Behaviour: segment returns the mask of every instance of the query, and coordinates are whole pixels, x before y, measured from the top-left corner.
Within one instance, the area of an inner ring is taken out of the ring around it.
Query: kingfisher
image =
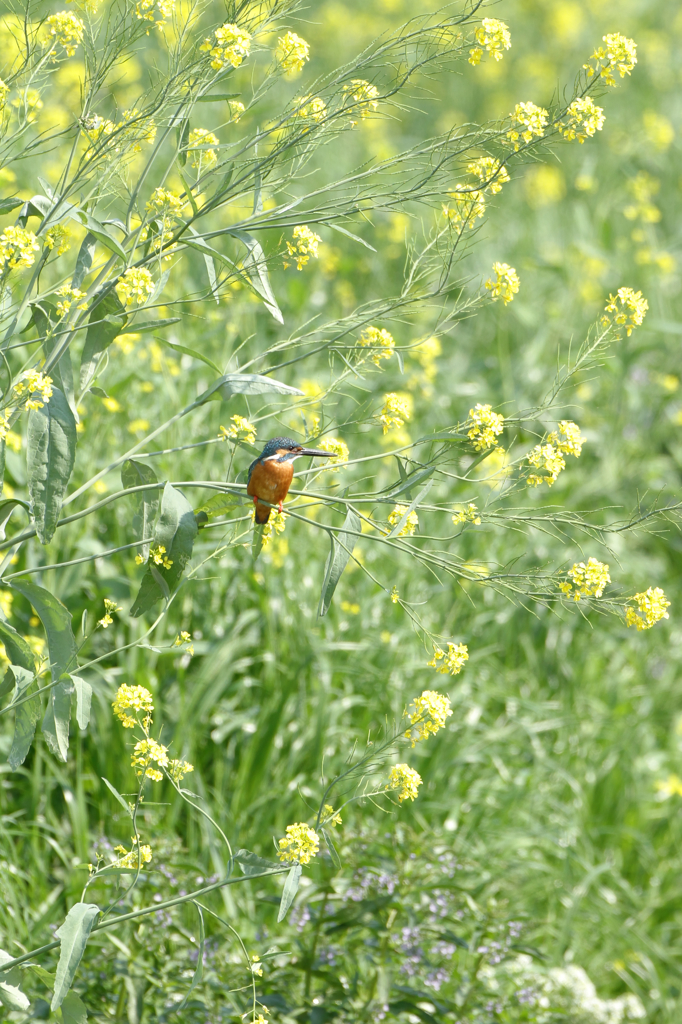
[[[294,475],[294,460],[304,456],[329,458],[331,453],[323,450],[308,448],[289,438],[277,436],[266,443],[259,457],[250,465],[248,473],[247,494],[253,497],[255,508],[255,521],[258,525],[267,523],[271,512],[270,505],[277,505],[281,513],[283,509],[283,501],[286,497]],[[263,503],[268,501],[269,505],[261,504],[259,498]]]

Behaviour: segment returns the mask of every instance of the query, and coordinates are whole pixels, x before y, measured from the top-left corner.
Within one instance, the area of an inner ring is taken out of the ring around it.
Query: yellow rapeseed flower
[[[285,73],[295,73],[301,71],[309,59],[310,47],[308,43],[294,32],[288,31],[278,39],[278,43],[275,53],[276,60]]]
[[[296,108],[295,112],[296,116],[318,122],[322,121],[326,115],[327,109],[325,101],[320,97],[311,97],[306,95],[296,100],[295,103]]]
[[[58,224],[48,229],[44,239],[44,246],[52,251],[56,246],[57,250],[57,255],[61,255],[65,252],[69,250],[70,246],[69,240],[70,236],[70,232],[65,226]]]
[[[62,11],[47,17],[47,22],[51,35],[57,43],[63,47],[68,56],[73,56],[78,45],[82,42],[85,26],[83,21],[71,12]]]
[[[117,605],[115,601],[105,598],[104,601],[105,613],[102,619],[98,620],[98,624],[105,628],[106,628],[113,623],[112,613],[122,610]]]
[[[211,57],[211,67],[215,70],[220,70],[227,66],[237,68],[250,53],[251,39],[251,34],[247,31],[232,23],[226,23],[215,31],[213,40],[206,38],[199,49],[203,52],[208,52]]]
[[[469,503],[467,507],[454,513],[451,518],[454,525],[470,522],[476,525],[480,525],[481,521],[476,504],[474,503]]]
[[[405,421],[410,419],[412,408],[412,399],[410,395],[398,393],[388,393],[384,395],[384,404],[380,415],[379,420],[383,426],[383,433],[386,434],[390,429],[402,427]]]
[[[138,777],[144,776],[155,781],[162,781],[163,773],[159,770],[151,767],[151,763],[155,762],[161,767],[166,767],[168,763],[168,752],[166,747],[151,738],[146,738],[136,743],[130,765],[135,768]]]
[[[213,146],[219,146],[219,141],[216,135],[208,130],[200,128],[190,130],[187,154],[193,167],[197,168],[200,172],[213,166],[218,160]]]
[[[305,823],[294,823],[286,827],[286,836],[279,840],[279,846],[278,857],[285,863],[298,863],[306,866],[319,850],[319,837],[315,830],[310,827]]]
[[[132,709],[136,712],[141,712],[144,716],[144,727],[148,728],[151,723],[151,716],[154,709],[152,693],[143,686],[130,686],[123,683],[118,689],[112,706],[116,717],[120,720],[125,728],[132,728],[137,724],[135,719],[126,713],[126,709]]]
[[[511,39],[508,27],[505,23],[496,19],[484,18],[481,26],[476,29],[475,35],[478,45],[470,50],[469,63],[473,65],[479,65],[485,49],[496,61],[502,60],[504,55],[503,50],[511,48]]]
[[[16,396],[22,398],[26,393],[27,397],[24,408],[36,410],[42,408],[45,403],[49,402],[53,392],[52,386],[53,382],[50,377],[37,370],[30,370],[25,372],[13,386],[13,390]],[[35,398],[38,393],[41,398]]]
[[[605,308],[605,312],[612,315],[611,317],[605,316],[601,319],[604,324],[611,322],[619,326],[625,327],[627,336],[630,336],[634,327],[641,325],[648,309],[648,302],[642,295],[641,291],[636,292],[628,287],[620,287],[615,295],[609,295],[609,302]]]
[[[485,191],[495,194],[500,192],[503,184],[511,181],[507,170],[498,159],[488,156],[483,156],[467,164],[467,172],[479,178]]]
[[[445,726],[448,717],[452,715],[451,705],[448,697],[435,691],[424,690],[421,695],[413,701],[413,708],[409,715],[410,723],[415,727],[406,734],[407,738],[412,740],[413,747],[417,741],[423,740],[436,733]],[[437,671],[443,671],[442,667]]]
[[[418,788],[422,783],[421,777],[417,771],[411,768],[405,763],[393,765],[389,773],[389,781],[385,788],[387,790],[399,790],[397,799],[401,802],[407,799],[414,800],[418,794]]]
[[[194,766],[187,761],[175,759],[169,761],[167,770],[172,780],[177,783],[177,782],[181,781],[184,775],[194,771]]]
[[[474,408],[469,410],[469,419],[473,423],[467,434],[476,451],[483,451],[495,447],[499,447],[496,438],[504,430],[504,417],[500,414],[493,412],[491,406],[478,403]]]
[[[349,454],[349,450],[347,445],[342,440],[334,438],[326,438],[317,444],[318,449],[329,452],[332,455],[321,468],[325,471],[338,472],[342,463],[348,462]]]
[[[256,427],[249,421],[238,414],[233,414],[230,420],[230,426],[227,428],[221,425],[219,435],[223,439],[237,439],[244,440],[252,445],[256,439]]]
[[[140,866],[149,863],[152,859],[152,851],[150,845],[140,845],[138,854],[136,837],[131,838],[132,849],[128,852],[120,845],[114,848],[114,852],[119,853],[119,858],[116,863],[118,867],[136,870],[139,862]]]
[[[662,799],[668,799],[674,796],[682,796],[682,780],[677,774],[670,774],[666,780],[657,780],[655,784],[655,789],[660,794]]]
[[[434,667],[438,673],[456,675],[460,672],[469,657],[468,648],[466,644],[458,644],[448,643],[448,649],[447,653],[438,647],[434,647],[434,655],[431,661],[427,663],[429,667]]]
[[[443,205],[443,213],[457,231],[461,232],[474,228],[476,220],[483,217],[485,213],[485,192],[481,190],[460,184],[452,191],[448,193],[452,200],[447,204]]]
[[[34,253],[39,250],[39,245],[34,232],[15,225],[10,225],[5,228],[0,236],[0,267],[4,269],[29,268],[34,264],[35,258]]]
[[[647,630],[663,619],[668,619],[669,615],[666,609],[670,606],[671,602],[667,600],[662,589],[649,587],[647,591],[635,594],[633,599],[637,605],[637,609],[626,607],[626,625],[629,627],[633,625],[640,631]]]
[[[398,534],[399,537],[413,535],[419,523],[418,517],[417,513],[413,510],[409,514],[402,528]],[[388,522],[393,528],[397,525],[405,514],[409,506],[401,504],[396,504],[394,508],[388,516]]]
[[[116,286],[116,292],[120,301],[127,306],[144,304],[153,292],[154,284],[150,271],[142,267],[126,269]]]
[[[616,69],[622,79],[626,74],[630,75],[637,62],[635,41],[618,33],[612,33],[603,36],[603,41],[607,46],[597,48],[590,59],[597,63],[594,67],[590,64],[583,65],[589,76],[599,75],[606,86],[616,87],[616,81],[613,73]]]
[[[492,267],[495,278],[488,279],[485,285],[486,289],[490,290],[493,301],[501,297],[505,305],[513,300],[514,295],[518,293],[520,285],[519,277],[514,268],[505,263],[495,262]]]
[[[294,258],[296,262],[297,270],[301,271],[312,257],[317,259],[319,255],[319,244],[323,240],[306,225],[300,225],[293,228],[293,242],[286,241],[287,250],[289,256]],[[288,263],[284,263],[286,268]]]
[[[586,139],[602,129],[605,119],[603,108],[597,106],[589,96],[576,98],[567,109],[567,121],[562,122],[558,127],[562,135],[569,141],[577,140],[582,144]]]
[[[558,585],[566,596],[571,596],[574,601],[579,601],[583,598],[593,596],[598,598],[602,596],[605,586],[611,582],[608,565],[590,556],[587,563],[582,562],[574,564],[567,574],[571,582],[567,581]]]
[[[355,79],[343,87],[343,91],[347,101],[352,101],[354,105],[353,113],[359,113],[360,119],[365,119],[378,109],[378,99],[379,93],[377,88],[365,80],[359,79]],[[351,126],[355,126],[357,122],[351,119]]]
[[[514,143],[514,148],[517,152],[520,147],[520,139],[527,143],[531,142],[534,137],[540,138],[544,136],[549,117],[548,111],[528,101],[516,104],[514,112],[510,115],[511,121],[511,127],[507,133],[509,140]]]

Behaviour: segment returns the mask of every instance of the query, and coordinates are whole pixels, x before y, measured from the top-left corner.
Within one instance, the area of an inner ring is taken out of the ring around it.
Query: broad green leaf
[[[58,343],[54,336],[54,332],[59,320],[55,304],[43,300],[40,304],[34,303],[32,309],[33,322],[37,329],[41,340],[46,360],[50,357],[55,346]],[[68,348],[49,371],[54,384],[63,392],[73,411],[74,405],[73,370],[70,352]]]
[[[56,597],[43,588],[29,581],[19,580],[11,580],[10,587],[24,595],[34,608],[44,627],[46,632],[52,680],[59,680],[64,674],[68,674],[76,668],[77,660],[77,648],[72,629],[70,612]]]
[[[88,232],[82,242],[78,255],[71,285],[72,289],[79,289],[85,277],[89,273],[94,259],[96,244],[96,238],[92,233]]]
[[[252,286],[262,298],[265,306],[278,323],[283,323],[283,317],[270,284],[266,258],[260,243],[247,232],[232,229],[229,233],[241,240],[247,248],[248,253],[243,262],[243,267],[249,274]]]
[[[405,510],[400,519],[395,525],[387,537],[387,540],[398,536],[405,525],[411,512],[415,509],[416,506],[422,502],[430,490],[434,482],[433,479],[429,479],[425,486],[423,487]]]
[[[171,567],[167,569],[149,563],[130,614],[134,617],[142,615],[165,596],[164,587],[170,592],[175,588],[191,556],[195,537],[198,529],[193,510],[185,496],[168,482],[164,489],[161,502],[161,511],[154,535],[154,547],[161,545],[165,547],[167,557],[172,561]]]
[[[77,705],[76,718],[78,725],[81,730],[85,730],[88,725],[91,711],[92,685],[88,682],[80,677],[72,674],[71,678],[75,689]]]
[[[81,209],[73,207],[69,212],[71,217],[79,222],[87,228],[88,232],[112,252],[121,257],[125,263],[128,258],[127,254],[118,241],[109,233],[104,225],[91,215]]]
[[[205,937],[205,932],[203,916],[200,906],[195,903],[199,916],[199,945],[197,963],[189,988],[184,998],[176,1010],[180,1011],[185,1007],[193,990],[203,979],[203,968]]]
[[[4,214],[5,213],[10,212],[17,207],[22,205],[23,201],[20,197],[9,197],[8,198],[0,199],[0,213]]]
[[[207,272],[208,279],[212,294],[217,304],[219,304],[219,296],[217,288],[217,281],[215,267],[215,263],[213,257],[210,253],[203,252],[203,256]],[[189,225],[187,230],[194,236],[198,235],[196,229]]]
[[[424,480],[432,476],[436,468],[435,466],[429,466],[422,470],[407,475],[402,465],[399,460],[399,470],[401,475],[401,479],[400,483],[390,490],[389,496],[393,498],[405,492],[410,501],[412,488],[416,486]]]
[[[132,529],[139,538],[143,539],[151,535],[152,526],[158,511],[160,500],[159,489],[148,489],[131,495],[135,503],[135,510],[132,521]],[[149,484],[158,484],[158,479],[152,468],[146,464],[135,460],[127,460],[121,470],[121,478],[124,489]],[[149,552],[149,543],[140,547],[139,551],[143,558],[147,559]]]
[[[286,878],[283,890],[277,919],[278,923],[284,919],[296,895],[299,885],[302,872],[302,866],[298,863],[292,866]]]
[[[62,1020],[63,1024],[86,1024],[87,1020],[87,1011],[85,1006],[79,996],[74,992],[70,990],[63,1000],[61,1006]]]
[[[59,962],[57,967],[54,992],[51,1004],[52,1011],[57,1010],[62,1004],[72,984],[75,974],[84,952],[90,932],[100,911],[96,904],[77,903],[69,911],[64,922],[55,934],[61,945]]]
[[[39,965],[34,963],[26,963],[24,967],[31,970],[42,983],[51,991],[53,991],[55,979],[54,975],[43,968]]]
[[[42,220],[52,208],[53,202],[44,196],[35,195],[29,200],[25,202],[17,218],[17,223],[25,227],[29,217],[35,216]]]
[[[13,772],[24,762],[33,742],[36,726],[41,714],[41,704],[40,697],[36,695],[30,699],[18,705],[15,711],[15,726],[12,744],[8,757],[8,764]],[[12,703],[18,702],[22,698],[37,688],[34,669],[15,665],[11,665],[7,674],[11,672],[16,684],[16,688]]]
[[[221,400],[226,401],[235,394],[257,394],[276,393],[301,396],[303,392],[291,386],[258,374],[244,374],[235,373],[224,375],[196,400],[198,405],[210,400]]]
[[[48,746],[54,756],[64,763],[67,759],[69,738],[69,727],[71,707],[71,698],[74,691],[74,685],[70,679],[65,679],[57,683],[48,693],[48,704],[41,727]]]
[[[0,540],[4,540],[6,527],[10,517],[17,507],[23,507],[28,513],[30,510],[30,505],[20,499],[13,498],[0,502]]]
[[[20,666],[33,672],[35,671],[35,659],[30,646],[26,640],[7,622],[0,620],[0,641],[4,644],[7,655],[11,663]]]
[[[228,512],[239,506],[243,503],[243,499],[241,495],[221,492],[212,496],[195,510],[195,514],[199,512],[205,512],[208,518],[218,516]]]
[[[331,549],[327,560],[318,613],[320,617],[326,615],[330,607],[334,592],[351,556],[361,530],[361,519],[353,509],[349,507],[342,529],[336,536],[331,535]]]
[[[142,323],[133,323],[129,325],[118,333],[122,335],[128,334],[147,333],[162,329],[166,327],[182,321],[181,317],[172,317],[163,319],[153,320]]]
[[[75,460],[77,437],[75,419],[63,393],[55,387],[49,402],[44,403],[42,408],[29,410],[27,463],[28,485],[32,516],[40,542],[45,545],[52,539],[58,522],[64,496]]]
[[[238,863],[244,875],[259,875],[265,872],[272,871],[278,866],[275,862],[267,860],[258,856],[249,850],[241,849],[234,855],[234,860]]]
[[[30,1006],[30,1001],[20,989],[20,973],[18,967],[0,974],[0,1001],[8,1010],[26,1012]],[[4,950],[0,950],[0,966],[15,958]]]
[[[93,307],[89,317],[89,323],[80,363],[80,386],[82,392],[86,391],[95,376],[101,356],[126,325],[128,320],[127,315],[115,292],[111,291]]]
[[[203,362],[220,375],[222,371],[211,359],[195,350],[177,343],[168,341],[159,336],[154,337],[159,343],[167,346],[176,351],[180,352]]]
[[[112,794],[128,815],[132,818],[132,813],[130,807],[123,797],[118,791],[106,778],[102,776],[102,780]]]

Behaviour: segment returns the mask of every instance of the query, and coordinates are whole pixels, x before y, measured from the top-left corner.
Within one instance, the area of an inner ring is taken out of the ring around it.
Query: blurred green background
[[[449,687],[454,713],[447,730],[408,757],[425,780],[417,803],[395,812],[420,845],[435,836],[503,899],[550,964],[579,963],[605,996],[638,993],[652,1023],[676,1024],[682,1012],[681,951],[682,648],[679,532],[665,523],[614,538],[609,550],[570,533],[560,541],[539,531],[518,533],[485,526],[461,538],[462,552],[471,559],[569,565],[589,555],[601,558],[627,592],[661,585],[671,601],[670,618],[649,633],[635,634],[613,618],[510,602],[486,589],[441,587],[413,566],[358,545],[366,565],[417,607],[430,629],[469,643],[470,661]],[[597,511],[596,522],[626,517],[638,505],[679,501],[682,418],[680,264],[682,12],[662,1],[502,0],[484,13],[505,20],[513,37],[505,59],[419,82],[407,110],[363,124],[354,139],[356,157],[395,153],[427,133],[504,116],[521,99],[549,105],[608,32],[619,31],[638,42],[638,64],[632,76],[604,96],[605,129],[583,146],[559,144],[547,162],[512,168],[512,182],[494,199],[461,272],[475,287],[497,259],[516,267],[522,287],[511,306],[492,305],[442,338],[438,358],[408,357],[403,376],[393,359],[376,389],[411,391],[415,404],[409,437],[450,425],[478,401],[510,414],[538,404],[571,342],[577,347],[610,292],[623,285],[642,290],[650,305],[644,326],[613,348],[600,368],[577,381],[548,426],[563,415],[579,423],[588,443],[551,489],[521,501]],[[127,842],[126,827],[99,779],[105,775],[122,791],[133,782],[122,731],[108,710],[115,687],[124,681],[149,686],[156,694],[164,740],[196,766],[191,787],[206,797],[234,844],[268,855],[287,822],[305,819],[319,797],[321,768],[339,768],[351,747],[394,717],[424,688],[436,684],[425,649],[400,608],[357,567],[344,574],[328,619],[315,619],[327,545],[293,520],[254,570],[248,549],[227,551],[182,595],[157,641],[186,628],[194,637],[195,658],[134,649],[95,674],[96,712],[88,734],[72,738],[76,772],[56,764],[41,742],[18,774],[3,769],[5,901],[15,939],[41,941],[78,893],[96,836]],[[160,421],[169,405],[182,406],[206,378],[203,365],[135,338],[119,345],[102,382],[113,404],[89,396],[75,484],[88,477],[112,445],[122,450],[141,428],[135,420]],[[323,257],[301,275],[274,273],[273,282],[287,322],[299,323],[322,310],[341,312],[400,285],[407,236],[418,226],[415,212],[381,217],[361,231],[379,250],[375,255],[322,228]],[[327,70],[416,12],[404,0],[332,1],[303,10],[294,27],[312,43],[311,73]],[[225,862],[209,829],[164,793],[165,804],[145,810],[148,834],[162,862],[209,875]],[[203,309],[200,329],[188,315],[175,338],[224,364],[237,337],[274,331],[266,313],[235,291],[233,306]],[[43,576],[75,614],[99,614],[105,595],[128,607],[139,572],[131,559]],[[128,511],[106,512],[88,534],[71,527],[50,548],[51,562],[125,543]],[[225,448],[213,447],[154,460],[155,470],[173,480],[223,478]],[[339,843],[348,864],[362,862],[362,838],[393,826],[369,804],[347,815]],[[227,414],[212,406],[162,439],[165,448],[213,436]],[[523,503],[483,485],[451,494],[453,501]],[[125,614],[96,639],[102,653],[135,633]],[[10,615],[17,628],[38,634],[29,608],[16,599]],[[25,482],[20,454],[8,454],[9,481],[20,495]],[[258,937],[249,907],[229,905],[247,935]],[[258,425],[263,439],[291,425],[286,413]],[[351,428],[338,432],[356,456],[367,440]],[[47,112],[69,93],[68,65],[61,69],[62,97],[44,98]],[[393,324],[397,343],[409,343],[416,328]],[[131,961],[122,953],[115,972],[128,977]],[[324,992],[333,964],[314,975]],[[323,384],[323,363],[304,371]],[[0,734],[1,750],[8,751],[12,732]],[[245,402],[229,412],[258,413]],[[197,554],[211,547],[200,535]],[[117,490],[115,474],[102,486]]]

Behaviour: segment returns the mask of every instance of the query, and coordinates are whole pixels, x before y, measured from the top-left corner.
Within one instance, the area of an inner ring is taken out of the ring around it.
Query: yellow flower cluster
[[[149,690],[142,686],[130,686],[123,683],[118,689],[112,706],[116,717],[120,720],[125,728],[133,728],[136,724],[136,720],[126,713],[126,709],[133,709],[136,713],[141,712],[144,716],[144,726],[146,730],[151,723],[151,716],[154,708],[152,695]]]
[[[296,262],[297,270],[301,271],[309,261],[311,257],[318,258],[319,252],[319,244],[323,240],[306,225],[300,225],[293,228],[293,242],[286,241],[287,250],[290,257],[294,258]],[[289,265],[285,263],[285,267]]]
[[[492,269],[496,276],[487,280],[485,285],[486,289],[490,290],[493,301],[501,297],[505,305],[512,301],[515,294],[519,292],[520,280],[514,268],[505,263],[495,262]]]
[[[296,115],[303,118],[307,118],[317,122],[322,121],[326,115],[327,110],[325,101],[320,97],[303,96],[296,101]]]
[[[593,596],[598,598],[602,596],[605,586],[611,582],[608,565],[590,556],[586,565],[584,562],[574,564],[567,574],[571,582],[567,581],[559,584],[559,588],[567,596],[571,596],[574,601],[579,602],[581,598]]]
[[[245,105],[240,101],[231,99],[228,100],[229,120],[231,122],[238,123],[245,111]]]
[[[256,437],[256,427],[249,421],[245,418],[237,414],[233,414],[230,420],[230,426],[227,428],[221,425],[219,435],[223,440],[232,439],[239,439],[251,444],[255,443]]]
[[[85,310],[89,307],[87,301],[81,303],[77,301],[85,298],[86,293],[76,288],[75,290],[67,284],[57,290],[56,294],[62,298],[57,304],[57,312],[60,318],[65,317],[69,312],[74,302],[78,302],[78,310]]]
[[[8,434],[12,433],[10,429],[10,417],[9,412],[3,410],[0,414],[0,440],[7,440]]]
[[[34,253],[40,249],[35,234],[31,231],[15,225],[6,227],[0,237],[0,267],[10,269],[31,267],[35,260]]]
[[[323,809],[324,815],[320,823],[325,826],[335,827],[342,824],[342,819],[340,813],[336,812],[330,804],[325,804]]]
[[[490,405],[482,405],[478,403],[474,408],[469,410],[469,419],[474,422],[467,434],[472,443],[475,450],[480,451],[499,447],[495,438],[504,430],[504,417],[500,414],[493,412]]]
[[[140,845],[138,855],[137,844],[137,838],[132,836],[131,840],[132,848],[128,853],[122,845],[115,847],[113,851],[120,855],[116,863],[118,867],[136,870],[139,864],[143,865],[152,861],[152,851],[150,845]]]
[[[357,79],[344,86],[343,91],[347,100],[350,99],[356,106],[354,112],[358,112],[361,119],[365,119],[378,109],[378,98],[379,93],[377,88],[365,80]],[[351,120],[351,126],[354,126],[358,122]]]
[[[47,17],[47,22],[51,35],[57,43],[61,45],[68,56],[73,56],[78,46],[82,42],[85,26],[83,21],[71,12],[62,11]]]
[[[395,347],[395,343],[392,335],[387,330],[378,328],[373,326],[369,326],[363,330],[358,342],[361,347],[372,347],[374,350],[371,356],[371,360],[375,365],[380,366],[382,359],[387,359],[391,357]]]
[[[406,394],[390,393],[384,394],[384,404],[379,419],[383,426],[383,433],[386,434],[390,429],[402,427],[405,420],[409,420],[412,412],[412,397]]]
[[[57,246],[57,255],[61,255],[70,249],[70,244],[68,240],[70,237],[70,231],[64,226],[60,224],[48,229],[44,239],[44,246],[51,251]]]
[[[214,31],[214,40],[206,38],[203,44],[199,47],[200,51],[209,53],[211,57],[211,67],[215,70],[220,70],[227,66],[237,68],[250,53],[251,39],[250,33],[234,24],[226,23]]]
[[[529,101],[516,104],[514,112],[510,115],[512,127],[508,130],[507,135],[510,141],[514,143],[514,148],[517,152],[520,147],[520,139],[527,143],[531,142],[534,137],[543,137],[549,118],[548,111]]]
[[[28,370],[13,386],[13,392],[22,399],[25,393],[28,397],[24,408],[36,410],[42,408],[44,404],[49,402],[53,392],[52,385],[53,381],[50,377],[36,370]],[[38,393],[40,394],[40,399],[32,397]]]
[[[200,128],[190,130],[187,155],[192,165],[200,171],[208,169],[218,161],[215,150],[209,147],[219,146],[219,141],[216,135],[208,130]]]
[[[104,628],[106,628],[113,623],[112,613],[122,610],[117,605],[116,601],[104,598],[105,613],[102,619],[98,620],[98,624]]]
[[[661,799],[668,799],[674,796],[682,796],[682,780],[677,774],[670,774],[666,780],[657,780],[655,784],[656,791],[661,794]]]
[[[580,456],[584,439],[581,434],[579,426],[571,421],[561,421],[558,425],[558,431],[553,431],[548,435],[546,443],[537,446],[528,454],[528,461],[531,466],[537,469],[545,469],[548,475],[530,474],[527,479],[529,485],[535,487],[545,483],[551,487],[566,466],[563,454],[571,454],[576,458]]]
[[[626,607],[626,623],[628,627],[635,625],[639,632],[650,628],[661,620],[669,618],[667,609],[670,605],[662,589],[649,587],[646,592],[635,594],[633,599],[637,604],[637,609]]]
[[[173,561],[167,555],[165,545],[157,545],[159,546],[150,545],[149,557],[155,565],[159,565],[168,570],[173,565]]]
[[[576,98],[567,109],[567,121],[560,123],[558,127],[561,134],[569,141],[577,140],[582,144],[586,138],[594,135],[596,131],[601,130],[605,121],[605,116],[601,107],[597,106],[589,96]]]
[[[456,230],[460,232],[474,227],[476,220],[483,217],[485,213],[485,192],[463,185],[459,185],[449,194],[452,198],[451,203],[443,205],[443,213],[448,219]]]
[[[185,774],[191,773],[194,769],[193,765],[181,759],[177,759],[173,760],[170,760],[168,766],[168,773],[171,779],[177,783],[181,781]]]
[[[616,81],[613,74],[613,70],[618,70],[620,77],[631,74],[637,62],[635,41],[617,33],[603,35],[603,41],[607,46],[597,48],[590,59],[596,61],[595,67],[589,64],[583,65],[589,76],[599,75],[607,86],[616,87]]]
[[[145,207],[147,213],[154,216],[159,214],[176,216],[180,215],[185,205],[185,201],[176,193],[161,187],[156,187]]]
[[[413,535],[419,523],[418,516],[414,510],[409,513],[403,526],[397,535],[400,537]],[[388,522],[393,528],[397,525],[405,514],[409,506],[401,504],[396,504],[394,508],[388,516]]]
[[[294,32],[288,31],[283,36],[278,38],[278,45],[275,51],[275,57],[280,66],[285,73],[296,73],[303,69],[305,62],[309,60],[310,48],[308,43]]]
[[[134,304],[142,306],[153,292],[154,284],[150,271],[142,267],[133,267],[125,271],[116,286],[116,292],[120,301],[125,305],[130,306]]]
[[[481,182],[484,188],[492,194],[500,193],[503,184],[510,182],[510,177],[506,168],[495,157],[483,156],[467,164],[467,172],[477,177]]]
[[[456,512],[451,516],[454,525],[470,522],[476,525],[480,525],[481,521],[476,504],[472,503],[469,503],[467,508]]]
[[[284,533],[286,521],[288,517],[286,512],[280,512],[276,509],[272,509],[267,523],[263,527],[263,548],[268,549],[274,535]],[[251,519],[255,524],[255,507],[251,512]]]
[[[319,850],[319,837],[315,830],[310,827],[305,823],[294,823],[286,827],[286,836],[279,840],[279,846],[278,857],[285,863],[298,863],[306,866]]]
[[[435,691],[425,690],[413,703],[413,709],[410,713],[410,722],[415,728],[407,733],[407,738],[412,740],[412,747],[417,742],[437,733],[446,724],[447,718],[452,715],[451,705],[448,697]]]
[[[160,17],[156,22],[156,26],[162,26],[167,18],[171,17],[173,13],[175,5],[175,0],[137,0],[136,7],[136,17],[140,20],[155,22],[154,6],[157,6]]]
[[[444,674],[457,675],[462,669],[469,656],[467,644],[458,644],[448,643],[448,649],[447,653],[438,647],[434,647],[434,655],[432,660],[426,664],[430,667],[434,667],[438,673]]]
[[[0,79],[0,109],[4,108],[10,89],[2,79]]]
[[[341,464],[347,462],[349,457],[349,450],[347,445],[342,440],[333,438],[325,438],[316,446],[321,450],[331,453],[332,457],[328,459],[322,468],[327,471],[338,472]]]
[[[387,790],[399,790],[398,795],[399,802],[409,799],[413,801],[418,796],[418,787],[422,784],[422,780],[418,772],[404,763],[393,765],[389,773],[389,781],[385,788]]]
[[[636,292],[628,287],[620,287],[615,295],[609,295],[609,302],[605,308],[605,313],[612,313],[611,317],[604,316],[601,322],[605,324],[612,322],[619,326],[624,326],[628,337],[630,336],[634,327],[641,325],[648,309],[648,302],[642,295],[641,291]]]
[[[189,632],[183,630],[175,638],[173,646],[179,647],[180,646],[186,645],[186,652],[192,656],[194,655],[194,647],[191,641],[191,636]]]
[[[471,49],[468,61],[473,65],[478,65],[482,58],[484,49],[497,61],[502,60],[504,55],[503,50],[511,48],[511,39],[508,27],[505,23],[496,19],[484,18],[481,26],[476,29],[475,34],[478,46]]]
[[[660,181],[652,175],[645,171],[640,171],[628,183],[628,190],[636,201],[624,208],[623,212],[626,218],[630,220],[639,219],[645,223],[658,223],[662,216],[661,211],[653,202],[653,198],[660,190]]]
[[[161,767],[166,767],[169,761],[167,748],[153,739],[146,738],[138,741],[135,745],[130,765],[136,769],[137,777],[144,776],[155,781],[161,781],[163,777],[163,772],[150,766],[153,761]]]

